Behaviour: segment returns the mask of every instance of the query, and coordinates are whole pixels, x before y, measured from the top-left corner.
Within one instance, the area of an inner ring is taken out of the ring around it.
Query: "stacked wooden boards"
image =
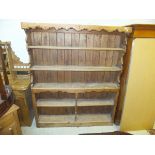
[[[131,32],[131,29],[126,27],[108,27],[98,26],[60,25],[44,24],[22,23],[22,27],[25,31],[27,35],[27,42],[31,65],[32,89],[33,107],[34,105],[36,123],[38,127],[61,126],[86,126],[99,125],[112,124],[114,119],[115,111],[117,104],[117,99],[119,94],[120,84],[120,76],[123,69],[123,59],[126,49],[126,40],[127,34]]]

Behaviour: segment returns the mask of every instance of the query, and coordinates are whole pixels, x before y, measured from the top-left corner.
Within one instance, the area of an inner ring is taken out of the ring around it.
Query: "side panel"
[[[153,126],[155,119],[155,39],[135,39],[134,42],[133,49],[131,57],[131,62],[129,72],[127,88],[122,117],[120,127],[122,132],[123,131],[136,130],[151,129]]]

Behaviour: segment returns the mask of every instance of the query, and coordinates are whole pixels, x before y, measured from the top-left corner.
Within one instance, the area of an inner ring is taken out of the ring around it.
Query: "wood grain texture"
[[[57,91],[66,92],[87,92],[94,91],[98,92],[99,90],[99,92],[106,91],[112,91],[117,92],[119,89],[119,85],[112,83],[36,83],[32,88],[32,92],[36,93],[49,91],[54,92],[59,92]]]
[[[48,49],[63,50],[87,50],[88,52],[91,51],[114,51],[112,50],[117,51],[123,52],[126,50],[122,48],[104,48],[94,47],[94,48],[90,46],[91,47],[82,47],[84,46],[77,47],[73,47],[67,46],[69,47],[65,46],[67,47],[55,46],[28,46],[29,49]],[[66,34],[66,36],[69,35],[71,34]],[[98,36],[99,35],[95,36],[98,37]],[[67,41],[67,38],[66,39]]]
[[[78,30],[70,27],[69,29],[63,28],[59,29],[52,27],[46,29],[37,27],[39,28],[27,29],[26,31],[28,36],[34,34],[32,43],[28,43],[28,48],[32,57],[33,65],[30,67],[34,77],[33,82],[32,90],[34,102],[40,102],[35,105],[37,116],[37,126],[57,126],[61,125],[68,126],[93,125],[105,124],[113,122],[111,115],[112,115],[117,104],[116,95],[119,91],[119,84],[120,74],[123,69],[122,66],[121,61],[126,48],[123,44],[125,39],[124,32],[114,31],[109,32],[103,29],[99,30],[101,31],[84,29]],[[65,121],[61,123],[61,119],[58,118],[58,122],[55,122],[53,115],[65,115],[64,117],[70,117],[66,115],[74,115],[73,122],[66,123]],[[107,115],[111,117],[107,123],[106,120],[93,122],[98,115]],[[83,122],[84,117],[88,116],[87,120]],[[45,123],[47,118],[49,118],[49,122]],[[81,119],[79,123],[78,121],[81,115]]]
[[[75,105],[75,99],[38,99],[37,102],[37,107],[74,107]],[[95,99],[78,99],[77,104],[78,107],[85,107],[85,106],[87,107],[92,106],[90,107],[95,106],[112,106],[114,105],[114,101],[113,100],[97,99],[99,100]]]
[[[19,119],[21,126],[31,126],[34,116],[32,105],[31,92],[30,83],[28,82],[29,83],[25,83],[21,80],[16,81],[13,85],[13,83],[10,83],[12,87],[15,97],[15,103],[20,109],[18,111]]]
[[[130,26],[134,29],[133,30],[132,37],[135,38],[155,38],[155,25],[151,24],[135,24]]]
[[[69,74],[71,73],[70,71],[83,71],[88,72],[86,71],[91,72],[96,72],[101,71],[99,72],[108,71],[114,72],[123,70],[119,67],[114,67],[116,66],[111,67],[99,66],[78,66],[72,65],[74,66],[68,65],[61,66],[63,65],[57,66],[40,66],[36,65],[38,66],[33,66],[32,65],[31,70],[44,71],[42,70],[49,71],[69,71]],[[67,75],[70,76],[65,78],[69,80],[67,81],[65,79],[65,83],[66,82],[71,82],[71,76],[72,75]]]
[[[17,106],[13,104],[7,112],[1,117],[0,118],[0,135],[18,135],[22,134],[21,128],[19,122],[17,111],[19,109],[18,106]]]
[[[111,117],[111,116],[107,114],[102,114],[90,115],[86,114],[88,115],[78,115],[77,120],[77,122],[73,121],[76,119],[74,119],[75,115],[61,115],[55,116],[57,115],[40,115],[39,118],[39,122],[38,126],[41,127],[52,127],[57,126],[55,127],[62,126],[88,126],[105,125],[110,125],[112,124]]]
[[[72,49],[72,65],[79,65],[79,58],[78,54],[79,50],[75,50],[73,51]],[[79,42],[80,36],[81,35],[74,33],[71,34],[72,38],[71,36],[72,40],[72,46],[79,46]],[[72,83],[73,81],[78,82],[79,81],[79,77],[77,73],[75,72],[73,72],[71,73],[72,77]]]

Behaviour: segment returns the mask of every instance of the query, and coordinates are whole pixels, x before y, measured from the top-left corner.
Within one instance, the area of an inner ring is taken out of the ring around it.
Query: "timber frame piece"
[[[127,85],[127,83],[129,68],[131,56],[132,44],[134,39],[131,36],[131,34],[127,41],[127,49],[126,53],[124,57],[124,67],[123,71],[121,75],[120,84],[120,92],[118,98],[118,100],[116,110],[115,118],[114,120],[115,124],[118,124],[116,125],[120,124],[122,113],[124,102]]]
[[[119,97],[118,98],[118,102],[116,110],[115,119],[115,124],[120,124],[123,108],[127,85],[128,75],[130,63],[132,52],[132,47],[133,43],[136,38],[155,38],[155,25],[149,24],[136,24],[134,25],[127,25],[131,27],[132,27],[132,32],[129,36],[127,42],[127,49],[126,53],[124,57],[124,69],[121,76],[120,91]]]

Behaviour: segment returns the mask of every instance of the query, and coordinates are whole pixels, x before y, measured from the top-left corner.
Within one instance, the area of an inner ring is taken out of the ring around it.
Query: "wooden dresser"
[[[25,31],[27,36],[27,45],[30,58],[31,68],[30,66],[32,85],[32,98],[35,114],[35,118],[37,127],[69,126],[85,126],[108,125],[112,125],[114,121],[118,98],[121,87],[121,76],[124,69],[124,56],[126,53],[127,40],[128,36],[131,32],[131,27],[110,27],[86,25],[62,25],[39,23],[22,23],[22,27]]]
[[[17,111],[20,108],[14,104],[13,104],[9,110],[1,117],[0,118],[0,135],[18,135],[22,134],[22,131],[21,130],[19,121]]]

